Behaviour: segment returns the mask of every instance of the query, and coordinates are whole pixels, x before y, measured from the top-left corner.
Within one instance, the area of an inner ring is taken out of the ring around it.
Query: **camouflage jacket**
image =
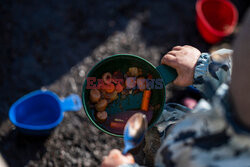
[[[162,166],[173,167],[250,167],[250,134],[242,129],[235,123],[230,115],[230,110],[231,110],[228,90],[231,76],[232,63],[231,62],[231,50],[222,49],[213,53],[212,55],[203,52],[196,65],[194,79],[194,85],[199,91],[203,93],[206,98],[200,100],[196,107],[192,111],[185,107],[178,104],[166,104],[165,108],[161,117],[156,126],[161,135],[162,140],[162,144],[155,157],[155,166],[164,167]],[[129,166],[140,166],[137,164],[130,165],[121,165],[122,167]]]

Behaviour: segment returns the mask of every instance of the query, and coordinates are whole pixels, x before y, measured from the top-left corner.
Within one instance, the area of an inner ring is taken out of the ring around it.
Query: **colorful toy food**
[[[107,99],[108,101],[108,103],[110,103],[117,99],[118,98],[118,94],[117,91],[113,91],[112,93],[105,93],[104,91],[103,96],[103,97]]]
[[[105,122],[107,119],[108,115],[106,111],[100,111],[96,113],[96,119],[101,123]]]
[[[136,85],[136,77],[127,77],[125,82],[126,88],[131,89],[133,89]]]
[[[103,85],[103,89],[108,93],[110,93],[114,92],[115,88],[115,87],[113,83],[111,83],[107,85]]]
[[[137,76],[142,75],[142,69],[135,67],[130,67],[128,70],[127,74],[129,75],[127,76],[135,77],[139,77]]]
[[[108,104],[108,101],[105,99],[100,99],[102,100],[98,101],[99,102],[95,104],[95,109],[98,111],[105,111],[106,108]]]
[[[151,90],[147,90],[146,79],[152,79],[152,75],[148,74],[144,75],[142,69],[135,67],[130,67],[126,73],[122,73],[121,71],[115,71],[112,75],[109,71],[102,74],[102,80],[99,79],[96,89],[90,90],[90,101],[93,105],[95,109],[94,115],[96,119],[99,123],[107,125],[111,128],[120,131],[122,131],[125,125],[128,116],[125,114],[130,114],[130,111],[128,111],[122,115],[113,115],[109,117],[106,111],[108,104],[118,99],[119,95],[121,95],[121,99],[123,99],[127,96],[131,94],[135,94],[139,92],[143,92],[143,96],[140,111],[144,112],[149,110],[149,106],[151,93]],[[124,113],[119,113],[122,114]]]
[[[112,78],[112,74],[108,72],[107,72],[103,74],[102,78],[104,83],[108,85],[111,84]]]
[[[119,82],[116,86],[116,92],[119,93],[123,91],[123,87]]]
[[[146,111],[148,111],[149,107],[150,98],[151,94],[151,90],[144,90],[142,101],[141,106],[141,110]]]
[[[123,130],[123,128],[124,128],[126,124],[121,122],[111,122],[110,125],[110,127],[114,129]]]
[[[138,89],[141,91],[145,90],[146,88],[146,79],[144,77],[140,77],[136,79],[138,80],[136,81]]]
[[[96,103],[100,100],[101,96],[101,94],[99,90],[95,89],[91,89],[90,92],[90,99],[92,103]]]

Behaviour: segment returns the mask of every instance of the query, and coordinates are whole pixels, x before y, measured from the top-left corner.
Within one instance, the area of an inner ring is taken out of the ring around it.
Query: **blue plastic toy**
[[[12,123],[17,127],[17,129],[26,134],[33,135],[46,135],[50,133],[58,124],[60,124],[63,119],[63,115],[65,111],[77,111],[81,109],[82,105],[81,100],[79,96],[75,94],[73,94],[63,99],[59,99],[59,98],[54,92],[48,91],[37,90],[26,95],[21,98],[12,105],[9,111],[9,118]]]
[[[124,131],[124,148],[122,152],[123,155],[125,155],[131,150],[137,147],[143,140],[147,130],[148,126],[148,122],[146,117],[147,116],[141,113],[135,113],[134,115],[130,117],[125,126]]]

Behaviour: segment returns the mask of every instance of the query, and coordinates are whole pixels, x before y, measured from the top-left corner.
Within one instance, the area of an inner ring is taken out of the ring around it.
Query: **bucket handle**
[[[76,94],[72,94],[70,95],[65,98],[61,99],[61,105],[62,109],[64,112],[67,111],[77,111],[81,109],[82,107],[82,103],[80,97]]]
[[[160,65],[156,67],[157,70],[160,74],[163,80],[165,85],[166,85],[171,82],[175,80],[178,74],[177,73],[175,69],[166,65]]]

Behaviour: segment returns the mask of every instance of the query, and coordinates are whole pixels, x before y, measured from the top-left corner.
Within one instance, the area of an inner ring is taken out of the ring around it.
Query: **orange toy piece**
[[[142,101],[141,106],[141,110],[146,111],[148,111],[149,107],[149,105],[151,94],[151,90],[144,90]]]
[[[112,93],[115,89],[115,87],[113,83],[110,84],[102,86],[104,87],[102,88],[108,93]]]
[[[124,128],[126,124],[125,123],[117,122],[111,122],[110,125],[111,128],[116,129],[123,129]]]
[[[123,87],[119,82],[116,86],[116,90],[118,94],[119,93],[123,91]]]

